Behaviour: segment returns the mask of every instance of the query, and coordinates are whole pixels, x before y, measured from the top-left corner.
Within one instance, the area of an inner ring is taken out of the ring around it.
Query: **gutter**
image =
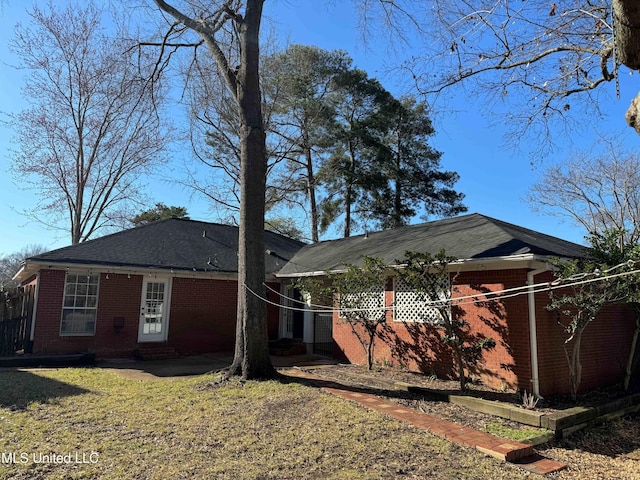
[[[529,285],[528,294],[528,313],[529,325],[530,347],[532,393],[537,398],[541,398],[540,394],[539,383],[538,347],[537,340],[537,332],[536,311],[535,294],[533,286],[535,284],[534,277],[539,274],[550,270],[548,267],[544,267],[527,272],[527,285]]]
[[[458,259],[449,263],[450,266],[455,267],[455,266],[462,267],[475,268],[479,266],[484,269],[509,269],[516,268],[511,264],[518,263],[529,262],[529,268],[533,268],[535,265],[546,264],[549,260],[549,256],[529,253],[523,254],[491,257],[487,257],[464,259]],[[306,277],[323,276],[328,273],[343,273],[347,270],[344,268],[337,268],[328,270],[285,273],[275,273],[276,277],[281,278],[297,278]],[[402,268],[404,265],[389,265],[390,268]],[[500,264],[504,266],[498,268],[495,264]],[[547,268],[541,271],[549,270]]]
[[[29,336],[31,348],[31,353],[32,353],[34,338],[35,340],[35,333],[37,313],[37,309],[39,293],[40,285],[40,273],[39,270],[36,274],[36,282],[34,295],[33,302],[33,308],[31,316],[31,321],[30,336]]]
[[[51,269],[73,271],[93,271],[102,273],[125,274],[146,276],[152,274],[160,276],[167,276],[185,278],[195,278],[225,280],[237,280],[237,272],[224,271],[220,270],[203,270],[199,269],[193,270],[177,268],[169,266],[164,267],[137,265],[116,265],[93,263],[61,262],[41,260],[29,261],[21,266],[20,270],[14,275],[13,279],[21,282],[32,275],[36,275],[42,270],[47,270]],[[267,280],[275,279],[274,273],[266,273]]]

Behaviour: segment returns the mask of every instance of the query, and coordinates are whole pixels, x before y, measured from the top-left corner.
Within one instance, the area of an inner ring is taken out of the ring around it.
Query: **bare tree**
[[[413,27],[416,36],[423,38],[422,52],[406,62],[405,66],[414,75],[417,88],[433,100],[452,87],[465,86],[465,95],[486,100],[494,111],[500,111],[500,123],[508,120],[514,142],[525,133],[537,138],[540,152],[550,147],[569,130],[580,124],[576,111],[581,109],[591,120],[607,109],[611,94],[619,95],[622,65],[636,71],[640,66],[639,8],[634,0],[570,0],[562,2],[507,0],[435,0],[429,10],[398,0],[384,2],[385,18],[397,22],[397,16],[404,12],[414,21],[404,23]],[[636,117],[632,106],[626,118],[633,127]],[[422,14],[427,20],[418,22]]]
[[[44,246],[35,244],[29,244],[20,250],[0,257],[0,287],[11,288],[17,286],[16,282],[13,280],[13,276],[18,272],[23,261],[27,258],[44,253],[48,250]]]
[[[187,64],[182,75],[185,81],[191,144],[195,157],[199,160],[198,165],[206,168],[189,168],[189,179],[184,185],[211,201],[212,208],[223,213],[218,215],[236,223],[239,209],[240,171],[240,121],[236,102],[212,58],[200,55]],[[263,122],[265,126],[267,155],[266,212],[269,217],[275,218],[272,209],[302,207],[295,196],[297,188],[293,173],[282,167],[291,148],[282,137],[273,134],[273,109],[275,100],[280,96],[281,87],[272,68],[268,67],[270,54],[261,51],[261,65],[267,64],[267,69],[261,67],[261,83]],[[271,39],[267,38],[268,51],[274,50]]]
[[[143,56],[132,57],[133,42],[122,18],[110,16],[92,3],[82,6],[70,6],[65,9],[56,9],[53,5],[46,11],[34,7],[30,14],[32,21],[28,26],[18,26],[10,47],[20,56],[23,67],[30,72],[24,88],[24,97],[31,106],[12,116],[19,148],[13,155],[13,171],[21,184],[30,186],[38,191],[40,199],[38,207],[30,213],[36,220],[49,226],[68,230],[73,244],[85,241],[102,228],[119,224],[128,216],[122,211],[139,195],[140,187],[135,181],[158,163],[168,138],[165,127],[156,114],[156,108],[164,98],[161,83],[148,82],[146,68],[148,59]],[[108,30],[104,23],[108,20],[112,24]]]
[[[184,44],[205,45],[237,106],[240,123],[239,221],[238,270],[238,298],[235,354],[228,375],[241,374],[243,378],[269,378],[277,375],[269,356],[265,305],[259,297],[264,297],[265,263],[265,238],[264,229],[267,156],[259,77],[259,62],[260,58],[259,37],[264,0],[227,0],[215,2],[181,2],[180,8],[161,0],[153,0],[157,7],[172,19],[161,46],[164,54]],[[196,37],[191,39],[182,38],[190,34]]]
[[[575,0],[559,3],[536,1],[532,2],[483,0],[476,2],[464,0],[449,1],[437,0],[433,15],[435,40],[426,53],[410,65],[417,78],[418,87],[423,93],[439,94],[449,87],[463,83],[471,87],[471,94],[484,99],[495,108],[504,108],[514,134],[520,136],[525,132],[545,140],[538,145],[547,145],[562,136],[557,127],[569,125],[575,118],[575,108],[586,105],[577,101],[578,97],[591,99],[600,86],[611,81],[617,83],[620,63],[615,60],[610,4],[604,0],[589,2]],[[587,101],[591,118],[601,113],[597,102]]]
[[[635,154],[621,151],[614,143],[608,142],[604,152],[598,154],[580,153],[558,165],[551,166],[546,169],[538,182],[532,187],[527,195],[527,200],[535,211],[568,218],[577,225],[584,228],[586,234],[603,234],[609,230],[623,232],[624,236],[620,238],[620,242],[634,244],[640,241],[640,158]]]

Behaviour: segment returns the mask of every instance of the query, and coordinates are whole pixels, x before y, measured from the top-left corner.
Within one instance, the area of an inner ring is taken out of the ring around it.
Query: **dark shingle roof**
[[[162,268],[178,270],[225,272],[237,272],[238,228],[233,226],[182,219],[172,218],[127,230],[52,251],[27,259],[27,263],[39,263],[90,264],[116,267]],[[265,256],[267,273],[277,272],[304,244],[298,241],[270,232],[266,232],[266,249]]]
[[[584,247],[577,244],[475,213],[467,215],[337,240],[321,242],[303,247],[279,273],[279,275],[291,275],[323,271],[341,268],[345,263],[359,264],[363,256],[381,258],[385,263],[392,264],[404,257],[407,251],[437,253],[443,248],[449,256],[463,260],[502,257],[529,254],[544,256],[579,257],[583,255]]]

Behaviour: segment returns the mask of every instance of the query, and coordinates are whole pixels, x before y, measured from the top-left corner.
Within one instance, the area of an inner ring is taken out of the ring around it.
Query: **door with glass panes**
[[[138,342],[158,342],[167,340],[167,325],[169,308],[170,290],[170,279],[145,279],[143,283]]]

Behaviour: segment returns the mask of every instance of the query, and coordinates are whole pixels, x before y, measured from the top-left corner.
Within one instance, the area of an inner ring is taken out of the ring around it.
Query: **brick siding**
[[[65,274],[63,270],[42,270],[40,278],[33,353],[59,353],[92,352],[100,357],[129,356],[142,345],[137,342],[138,334],[143,276],[112,273],[100,275],[98,307],[95,336],[61,336],[60,332]],[[167,345],[174,347],[179,354],[193,354],[220,351],[232,351],[234,347],[237,297],[237,282],[233,280],[219,280],[175,277],[172,282],[172,286]],[[276,339],[278,334],[279,313],[277,307],[267,307],[270,339]],[[115,317],[125,318],[123,328],[118,332],[114,327]]]
[[[480,361],[472,367],[471,376],[495,388],[532,390],[528,305],[527,294],[492,302],[466,303],[453,308],[454,315],[461,316],[469,323],[469,334],[493,338],[497,345],[493,349],[485,350]],[[377,362],[443,377],[456,378],[450,350],[441,341],[442,330],[430,324],[395,322],[390,311],[380,336],[375,342],[374,356]],[[606,308],[597,320],[586,329],[583,337],[582,356],[583,371],[581,389],[585,390],[619,381],[623,373],[634,323],[632,312],[619,306]],[[536,310],[540,393],[544,396],[567,393],[569,389],[568,367],[563,348],[564,340],[563,332],[556,320],[556,314],[547,311],[548,293],[536,293]],[[489,291],[498,291],[526,284],[527,269],[467,272],[452,279],[454,298]],[[333,324],[336,356],[358,364],[366,364],[366,353],[349,325],[335,313]],[[393,302],[392,282],[388,282],[386,296],[387,306]],[[536,276],[535,282],[552,280],[551,273]]]

